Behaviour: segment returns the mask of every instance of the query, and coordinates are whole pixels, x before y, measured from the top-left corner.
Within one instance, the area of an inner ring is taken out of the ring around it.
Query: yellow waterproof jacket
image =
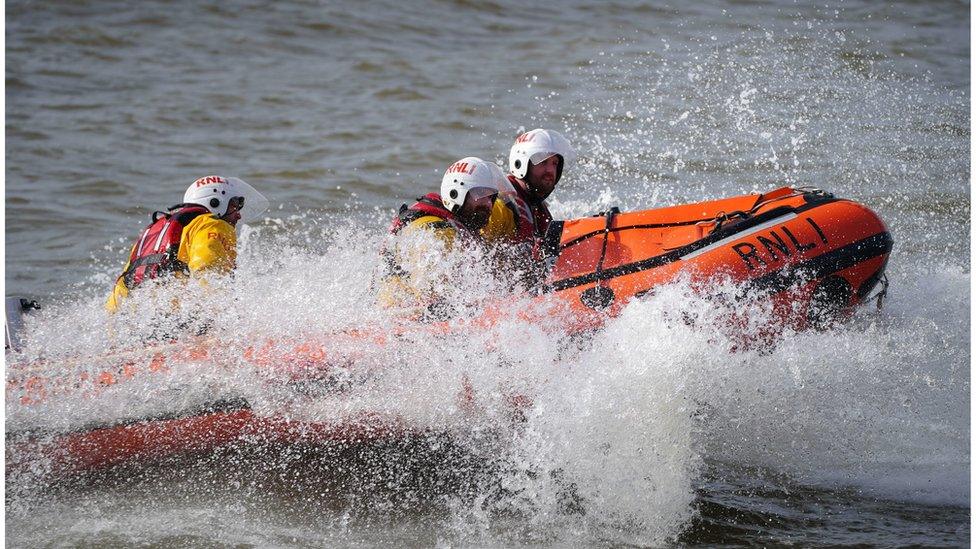
[[[519,225],[515,207],[507,197],[500,195],[493,203],[492,211],[486,224],[478,233],[484,243],[515,242],[519,239]],[[419,230],[426,230],[431,231],[446,244],[449,250],[453,247],[460,231],[465,231],[456,222],[432,215],[427,215],[418,218],[407,224],[402,230],[406,234]]]
[[[234,227],[229,223],[210,214],[200,214],[183,228],[177,258],[179,262],[186,264],[191,274],[196,276],[206,273],[228,273],[236,267],[236,232]],[[129,293],[122,276],[120,276],[104,307],[110,312],[116,312]],[[128,271],[130,265],[128,260],[122,272]],[[138,244],[133,245],[133,252]]]
[[[379,292],[379,303],[386,307],[406,307],[429,304],[437,299],[430,285],[428,273],[423,272],[417,267],[418,261],[408,253],[405,258],[401,250],[387,257],[392,272],[385,277]],[[486,244],[506,244],[513,245],[519,243],[521,234],[516,206],[507,195],[500,195],[495,201],[488,221],[478,234],[479,240]],[[457,245],[459,240],[477,238],[455,221],[432,215],[424,215],[408,223],[398,232],[405,236],[421,231],[429,231],[444,243],[444,250],[449,252]],[[524,259],[528,260],[531,247],[524,250]]]

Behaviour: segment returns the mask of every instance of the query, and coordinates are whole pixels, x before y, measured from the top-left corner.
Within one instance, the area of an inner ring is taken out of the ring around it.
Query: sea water
[[[37,298],[45,308],[29,316],[23,360],[40,360],[69,373],[91,366],[70,361],[140,337],[138,319],[110,318],[100,307],[146,214],[177,202],[189,181],[211,173],[241,176],[265,193],[274,207],[241,230],[241,263],[235,282],[196,297],[209,313],[212,333],[230,350],[268,339],[322,337],[360,326],[389,331],[395,320],[374,302],[385,229],[398,204],[435,189],[444,167],[471,154],[504,164],[511,141],[520,130],[546,126],[564,132],[580,153],[550,201],[557,219],[701,200],[789,185],[820,187],[868,205],[885,220],[896,242],[889,264],[890,289],[882,309],[863,307],[850,322],[823,332],[783,333],[771,347],[743,348],[736,336],[716,329],[722,314],[678,282],[629,307],[585,341],[561,337],[558,323],[527,324],[512,313],[489,331],[469,330],[445,338],[420,331],[397,344],[356,347],[359,363],[380,372],[347,396],[290,394],[239,362],[217,372],[189,363],[88,396],[78,393],[30,407],[7,397],[5,431],[71,431],[244,395],[258,413],[288,408],[299,419],[328,420],[371,409],[398,413],[414,424],[449,433],[362,447],[241,447],[67,478],[52,476],[41,461],[6,475],[6,532],[9,545],[495,546],[792,544],[969,545],[970,215],[969,8],[956,3],[710,3],[681,6],[632,2],[560,4],[543,10],[512,2],[311,3],[136,4],[90,1],[61,6],[14,1],[7,6],[6,294]],[[505,277],[442,260],[454,291],[475,303],[507,294]],[[466,382],[476,396],[479,413],[469,414],[457,393]],[[513,423],[510,396],[527,396],[533,404]]]

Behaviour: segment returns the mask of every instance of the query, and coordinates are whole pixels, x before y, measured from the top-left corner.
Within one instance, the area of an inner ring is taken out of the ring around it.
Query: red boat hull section
[[[214,412],[174,419],[144,421],[58,435],[46,440],[42,437],[21,442],[7,441],[7,467],[17,467],[19,457],[32,458],[45,455],[50,472],[57,474],[85,471],[126,463],[149,461],[184,453],[209,452],[234,443],[263,444],[287,444],[362,443],[407,435],[410,431],[397,419],[374,414],[366,414],[339,422],[304,422],[275,417],[257,417],[249,408]]]

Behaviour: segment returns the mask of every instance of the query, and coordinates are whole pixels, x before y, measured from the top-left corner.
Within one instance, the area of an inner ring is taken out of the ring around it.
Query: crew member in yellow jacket
[[[238,177],[208,176],[197,180],[186,190],[182,203],[172,207],[166,212],[154,212],[151,217],[152,223],[143,230],[130,252],[128,260],[106,304],[106,309],[113,313],[118,311],[124,299],[137,287],[149,280],[175,276],[180,277],[230,273],[236,267],[236,227],[238,220],[256,217],[267,208],[268,202],[259,192]]]
[[[534,242],[533,223],[529,209],[512,188],[499,167],[476,157],[466,157],[452,164],[446,171],[442,179],[440,193],[430,193],[420,198],[412,206],[402,205],[389,230],[392,234],[408,237],[421,231],[433,233],[443,245],[445,252],[451,252],[463,242],[486,245],[494,255],[498,267],[506,269],[528,267]],[[419,265],[422,258],[429,258],[428,249],[422,247],[408,252],[398,249],[394,252],[385,251],[388,271],[380,292],[380,303],[388,307],[436,306],[440,300],[435,289],[431,288],[428,270]]]

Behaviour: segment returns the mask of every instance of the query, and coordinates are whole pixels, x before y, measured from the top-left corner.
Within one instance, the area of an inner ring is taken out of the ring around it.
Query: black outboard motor
[[[5,352],[13,350],[14,351],[21,349],[21,339],[24,328],[24,316],[29,310],[41,309],[36,301],[13,297],[7,297],[5,300]]]

